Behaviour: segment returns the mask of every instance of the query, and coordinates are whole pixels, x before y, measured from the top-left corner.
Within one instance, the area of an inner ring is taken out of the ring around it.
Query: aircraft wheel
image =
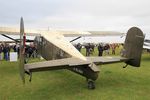
[[[95,85],[94,81],[88,81],[88,89],[95,89]]]

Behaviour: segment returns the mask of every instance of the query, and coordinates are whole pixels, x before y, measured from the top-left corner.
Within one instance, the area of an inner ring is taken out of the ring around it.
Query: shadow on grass
[[[147,61],[145,62],[150,61],[150,55],[141,59],[145,61]]]

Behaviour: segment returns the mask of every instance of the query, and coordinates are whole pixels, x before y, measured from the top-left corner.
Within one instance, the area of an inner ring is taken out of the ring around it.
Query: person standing
[[[10,49],[8,44],[5,44],[3,49],[4,57],[5,60],[9,60],[9,53]]]
[[[112,54],[115,55],[116,45],[114,44],[112,44]]]
[[[109,55],[110,48],[109,44],[106,44],[106,54]]]
[[[79,43],[76,45],[77,50],[80,52],[81,52],[82,45]]]
[[[0,43],[0,60],[2,60],[2,45]]]
[[[103,54],[103,47],[100,43],[98,46],[98,56],[102,56]]]
[[[86,52],[86,56],[90,56],[90,43],[89,43],[85,46]]]

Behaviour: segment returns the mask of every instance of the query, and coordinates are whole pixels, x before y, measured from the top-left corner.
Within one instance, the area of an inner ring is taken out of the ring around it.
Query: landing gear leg
[[[87,87],[88,85],[88,89],[95,89],[95,82],[93,80],[89,79],[88,79],[87,83],[88,81]]]

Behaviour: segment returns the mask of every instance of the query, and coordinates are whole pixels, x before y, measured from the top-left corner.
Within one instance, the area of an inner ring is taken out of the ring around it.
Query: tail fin
[[[142,52],[144,39],[145,36],[144,36],[142,31],[138,28],[137,27],[133,27],[128,30],[126,38],[124,47],[125,51],[125,53],[124,57],[131,59],[132,60],[127,61],[126,63],[135,67],[140,67],[140,64]]]
[[[24,61],[25,47],[25,39],[24,28],[24,24],[23,19],[21,16],[20,25],[20,48],[19,61],[19,65],[20,75],[23,82],[24,84],[25,82],[25,74],[24,65]]]

